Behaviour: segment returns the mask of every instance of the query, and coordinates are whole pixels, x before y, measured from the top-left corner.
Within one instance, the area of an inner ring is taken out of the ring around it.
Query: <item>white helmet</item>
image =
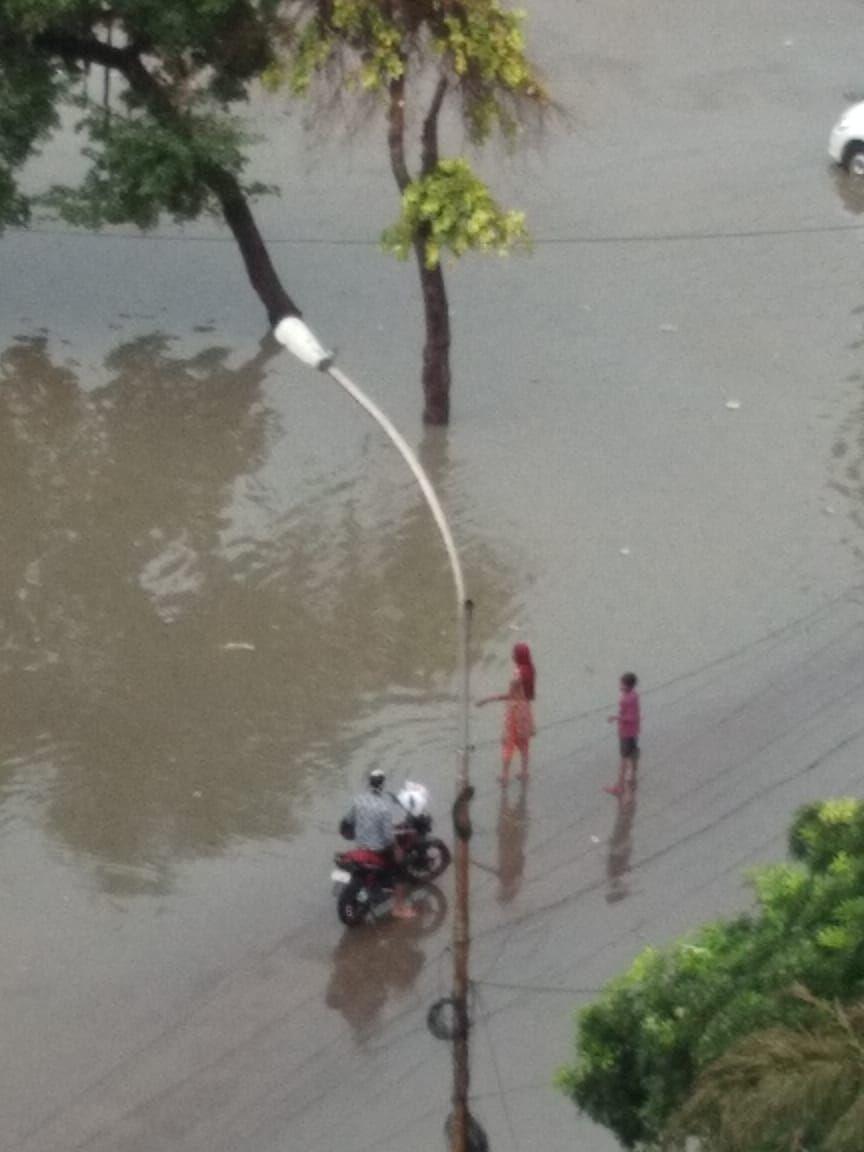
[[[407,781],[398,795],[399,803],[403,808],[414,816],[419,816],[425,814],[428,808],[430,799],[428,790],[423,785],[409,781]]]
[[[369,786],[373,791],[380,792],[383,788],[386,781],[386,774],[381,770],[376,768],[370,771],[368,777]]]

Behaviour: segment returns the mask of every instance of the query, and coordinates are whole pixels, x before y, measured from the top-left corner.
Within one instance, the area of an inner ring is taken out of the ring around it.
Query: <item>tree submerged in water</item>
[[[62,107],[77,106],[88,167],[78,187],[59,187],[34,200],[73,224],[92,228],[131,223],[144,230],[154,227],[163,213],[183,223],[207,213],[222,215],[237,242],[251,282],[274,325],[299,311],[282,285],[250,209],[250,198],[268,189],[245,179],[245,135],[229,111],[230,105],[248,99],[251,84],[274,62],[286,27],[279,0],[184,0],[184,4],[126,0],[116,5],[95,4],[88,0],[0,0],[0,224],[27,224],[34,199],[23,192],[17,174],[59,126]],[[120,79],[112,100],[101,101],[89,90],[85,77],[93,65]]]
[[[182,223],[208,213],[223,217],[239,246],[251,284],[265,306],[271,326],[300,312],[283,286],[251,211],[250,200],[269,189],[245,178],[247,136],[231,112],[261,78],[273,88],[286,81],[298,96],[319,82],[361,99],[364,93],[384,98],[391,166],[402,197],[402,215],[383,237],[384,246],[401,258],[417,253],[425,309],[424,420],[435,425],[449,421],[450,321],[440,256],[447,250],[457,257],[471,250],[505,250],[527,239],[522,214],[502,210],[465,159],[439,157],[439,120],[446,100],[456,101],[472,142],[483,143],[496,130],[513,139],[530,109],[543,110],[548,99],[526,56],[520,14],[505,10],[499,0],[186,0],[182,4],[132,0],[109,6],[85,0],[0,0],[0,224],[26,225],[35,202],[78,227],[132,224],[144,230],[154,227],[163,213]],[[87,167],[80,184],[33,197],[21,190],[20,170],[58,128],[62,108],[77,104]],[[409,172],[407,134],[408,105],[422,109],[418,172]],[[119,78],[111,99],[99,100],[85,81],[93,65]]]
[[[458,258],[470,251],[503,252],[528,241],[523,213],[503,210],[464,157],[441,157],[439,142],[441,114],[448,103],[455,107],[473,145],[482,145],[496,132],[513,141],[531,114],[540,114],[549,104],[547,93],[527,55],[520,12],[507,10],[499,0],[299,0],[287,65],[279,64],[264,77],[275,87],[287,82],[294,94],[305,95],[313,91],[336,92],[360,104],[371,95],[385,106],[390,166],[401,197],[401,216],[382,236],[383,247],[401,259],[416,256],[424,305],[425,335],[423,363],[424,422],[446,425],[450,410],[450,316],[441,259],[445,251]],[[409,123],[417,119],[417,163],[413,173],[409,157]]]

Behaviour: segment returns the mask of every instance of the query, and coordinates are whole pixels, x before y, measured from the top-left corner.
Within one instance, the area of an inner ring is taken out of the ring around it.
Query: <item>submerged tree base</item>
[[[454,107],[471,143],[480,146],[497,130],[512,141],[529,118],[538,123],[550,100],[526,52],[522,12],[510,9],[505,0],[420,0],[374,3],[367,0],[296,0],[286,67],[274,68],[266,78],[275,87],[286,80],[296,94],[305,95],[315,86],[331,100],[336,92],[366,102],[369,94],[378,94],[386,111],[389,163],[401,200],[399,219],[381,235],[384,248],[403,260],[416,253],[424,307],[423,423],[434,427],[450,423],[450,326],[441,262],[444,253],[458,259],[469,252],[503,252],[528,242],[522,213],[502,209],[464,156],[439,156],[439,118],[447,100]],[[419,127],[419,162],[412,172],[407,145],[407,113],[415,109],[414,121]]]
[[[449,424],[451,379],[450,358],[451,335],[449,315],[449,306],[443,272],[439,263],[429,268],[421,239],[415,246],[423,299],[426,339],[423,354],[422,382],[424,399],[423,422],[428,425],[441,426]]]
[[[425,401],[423,413],[423,423],[428,426],[448,426],[450,418],[450,378],[448,369],[446,382],[433,388],[429,388],[424,377],[424,391]]]

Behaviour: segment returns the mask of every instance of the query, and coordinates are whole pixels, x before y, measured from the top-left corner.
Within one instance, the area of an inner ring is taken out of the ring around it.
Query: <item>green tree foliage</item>
[[[441,160],[429,175],[411,182],[402,197],[402,212],[398,222],[384,232],[382,239],[385,247],[401,259],[407,259],[418,235],[423,237],[425,265],[431,269],[439,265],[442,249],[448,249],[459,257],[472,247],[487,251],[493,249],[503,253],[516,244],[528,241],[522,212],[503,212],[493,199],[487,186],[477,178],[466,159]]]
[[[457,258],[471,251],[505,251],[528,240],[523,215],[502,209],[465,158],[439,156],[439,119],[445,106],[453,106],[474,145],[483,145],[495,131],[513,141],[530,115],[548,107],[548,97],[527,55],[522,14],[495,0],[300,0],[288,55],[267,72],[265,80],[274,86],[285,83],[298,95],[335,90],[357,102],[378,99],[386,113],[391,168],[401,197],[401,216],[382,236],[383,247],[404,260],[414,251],[420,270],[426,325],[423,380],[426,399],[425,420],[443,424],[449,417],[449,358],[450,332],[446,295],[440,263],[445,252]],[[417,127],[415,171],[409,161],[409,124]]]
[[[739,1042],[704,1070],[691,1097],[672,1121],[668,1135],[668,1149],[685,1152],[690,1137],[697,1137],[702,1152],[788,1152],[792,1149],[811,1149],[823,1152],[860,1152],[864,1142],[864,1000],[845,1008],[819,1000],[799,985],[793,994],[812,1009],[807,1021],[794,1026],[776,1026],[759,1031]]]
[[[0,0],[0,226],[27,223],[35,199],[75,224],[91,227],[129,222],[143,228],[152,227],[164,212],[181,222],[211,211],[222,215],[235,235],[252,281],[274,322],[297,311],[278,281],[246,201],[262,188],[245,180],[244,136],[228,109],[231,102],[244,100],[260,74],[274,63],[286,27],[278,0],[121,0],[112,6],[87,0]],[[22,166],[50,139],[64,102],[78,108],[83,153],[90,165],[78,187],[57,187],[35,198],[22,192],[19,177]],[[93,66],[116,77],[111,102],[106,107],[86,81]]]
[[[208,163],[239,173],[243,169],[242,135],[225,112],[228,101],[244,98],[249,84],[273,57],[269,44],[277,5],[221,0],[186,0],[181,5],[138,0],[109,7],[82,0],[0,0],[0,40],[8,50],[0,59],[0,92],[3,96],[0,141],[15,143],[10,167],[16,168],[37,148],[57,122],[57,101],[70,95],[70,81],[93,63],[110,66],[126,79],[113,114],[83,95],[80,83],[75,90],[93,164],[90,177],[81,186],[73,215],[87,206],[90,223],[154,220],[164,211],[183,220],[215,205],[206,198]],[[144,57],[153,62],[146,75],[141,74]],[[117,185],[106,198],[105,180]],[[140,179],[149,168],[159,175]],[[193,184],[200,188],[196,196],[188,194]]]
[[[0,4],[0,230],[7,224],[23,225],[29,220],[30,204],[19,188],[16,177],[20,169],[50,135],[58,123],[57,105],[66,93],[65,78],[55,70],[50,61],[27,54],[18,53],[3,33],[3,8]]]
[[[578,1050],[574,1063],[559,1073],[559,1084],[587,1114],[613,1130],[627,1148],[662,1149],[671,1119],[685,1104],[702,1072],[736,1045],[759,1030],[798,1027],[809,1021],[813,1008],[786,993],[796,982],[805,985],[818,997],[846,1002],[864,995],[864,804],[855,800],[834,800],[802,809],[791,828],[790,843],[798,862],[759,869],[752,876],[757,908],[748,915],[707,925],[669,948],[642,952],[626,974],[610,983],[599,1000],[580,1011],[578,1022]],[[823,1145],[807,1144],[808,1152],[819,1152]]]
[[[484,144],[496,128],[512,139],[519,131],[521,118],[529,106],[542,107],[548,98],[527,56],[521,12],[506,10],[498,0],[474,0],[445,4],[438,0],[312,0],[297,26],[295,48],[286,72],[282,65],[267,73],[273,83],[286,78],[295,94],[307,95],[317,77],[332,85],[334,74],[347,91],[379,93],[386,101],[395,96],[404,117],[407,79],[416,77],[420,83],[430,66],[459,99],[464,121],[474,144]],[[424,157],[421,174],[403,186],[403,210],[398,225],[384,233],[384,245],[402,259],[417,239],[433,249],[426,259],[434,267],[442,246],[458,257],[470,250],[499,250],[525,238],[522,214],[503,212],[464,158],[438,161],[436,140],[435,154]],[[436,123],[426,127],[436,128],[443,101],[431,106]],[[463,200],[478,201],[477,213],[466,210]],[[397,145],[404,150],[404,137]]]

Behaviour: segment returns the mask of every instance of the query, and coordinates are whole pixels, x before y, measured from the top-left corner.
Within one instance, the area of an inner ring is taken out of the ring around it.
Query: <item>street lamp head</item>
[[[285,347],[304,364],[325,372],[333,362],[334,353],[325,349],[305,322],[297,316],[282,318],[273,330],[276,340]]]

